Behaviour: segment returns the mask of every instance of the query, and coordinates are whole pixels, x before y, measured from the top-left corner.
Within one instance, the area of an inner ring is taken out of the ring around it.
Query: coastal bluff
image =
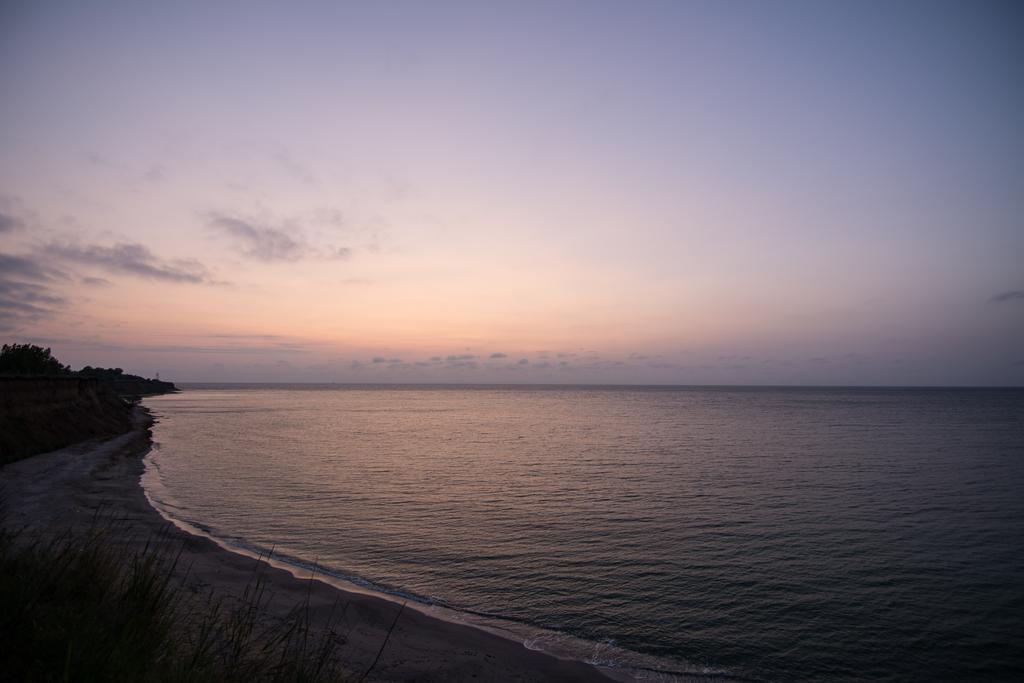
[[[0,465],[39,453],[47,452],[81,441],[124,433],[131,429],[132,406],[138,396],[177,390],[172,383],[153,380],[106,380],[97,378],[57,376],[50,377],[9,376],[0,378]]]

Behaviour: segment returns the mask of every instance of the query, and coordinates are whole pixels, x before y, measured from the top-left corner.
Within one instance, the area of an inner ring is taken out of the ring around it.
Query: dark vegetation
[[[35,345],[14,343],[3,345],[0,354],[0,375],[35,376],[65,376],[74,374],[70,367],[61,363],[52,356],[50,347],[45,349]]]
[[[50,348],[43,348],[37,345],[12,343],[3,345],[0,351],[0,377],[10,376],[53,377],[72,377],[93,378],[112,382],[117,389],[130,389],[119,393],[161,393],[175,390],[174,384],[126,373],[120,368],[106,368],[86,366],[76,372],[54,357]]]
[[[174,555],[157,549],[160,539],[128,558],[108,538],[116,533],[116,522],[106,522],[84,532],[68,532],[50,540],[22,538],[0,530],[0,642],[2,646],[0,681],[239,681],[307,682],[336,681],[342,678],[341,648],[346,640],[332,628],[341,622],[345,609],[337,609],[329,624],[316,628],[311,625],[308,604],[301,602],[283,622],[264,615],[267,598],[261,570],[257,568],[241,599],[230,603],[193,593],[181,585]]]
[[[121,368],[107,368],[93,367],[87,365],[77,372],[79,376],[110,380],[129,379],[143,379],[136,375],[126,375]]]
[[[77,372],[53,357],[50,349],[28,344],[3,344],[0,354],[0,465],[28,456],[53,450],[81,441],[124,433],[130,429],[132,405],[139,396],[176,391],[172,383],[126,374],[119,368],[96,368],[88,366]]]

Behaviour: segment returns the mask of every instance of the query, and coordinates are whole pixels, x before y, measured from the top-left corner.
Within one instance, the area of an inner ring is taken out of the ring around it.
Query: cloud
[[[45,267],[38,262],[28,257],[11,255],[0,253],[0,276],[8,277],[14,276],[39,281],[47,281],[52,280],[56,277],[64,277],[63,273],[50,268]]]
[[[461,354],[459,355],[449,355],[444,359],[448,362],[457,362],[471,360],[476,358],[476,355],[470,354]]]
[[[149,344],[126,341],[122,343],[102,340],[90,340],[79,337],[54,337],[36,338],[39,342],[54,345],[119,352],[174,353],[220,354],[227,355],[278,354],[296,355],[309,353],[310,349],[307,345],[297,342],[273,341],[282,338],[276,335],[218,334],[209,334],[197,338],[197,343],[170,344]],[[227,340],[233,343],[219,343],[219,340]],[[202,343],[203,340],[214,340],[209,343]]]
[[[308,352],[306,348],[297,344],[281,344],[264,345],[254,344],[222,346],[187,345],[156,345],[140,347],[134,347],[141,351],[164,352],[179,352],[217,354],[254,354],[277,353],[300,354]]]
[[[302,354],[307,353],[307,349],[301,345],[273,344],[264,345],[256,344],[208,345],[194,344],[165,344],[163,345],[132,345],[125,348],[138,352],[171,353],[224,354],[229,355],[274,354]],[[281,363],[278,359],[275,363]]]
[[[529,360],[526,358],[522,358],[518,361],[517,361],[516,365],[524,366],[529,364]]]
[[[496,359],[507,358],[507,354],[505,353],[500,352],[496,352],[489,355],[491,359]]]
[[[87,246],[51,244],[44,248],[45,253],[59,259],[79,265],[92,266],[116,273],[122,273],[159,281],[195,284],[209,282],[206,270],[198,261],[189,260],[164,261],[158,258],[145,246],[132,243],[121,243],[110,247],[91,245]]]
[[[163,180],[166,175],[165,168],[159,164],[154,164],[149,167],[143,175],[144,180],[150,183],[157,183]]]
[[[317,178],[303,165],[295,160],[291,155],[284,151],[279,151],[271,155],[271,160],[290,175],[296,180],[306,185],[317,185]]]
[[[240,218],[214,213],[209,218],[209,225],[223,234],[232,238],[239,244],[243,255],[257,260],[268,261],[294,261],[305,255],[307,248],[304,242],[279,229],[257,224]]]
[[[81,278],[81,283],[86,285],[103,287],[112,285],[110,281],[103,278],[86,276]]]
[[[1012,290],[1010,291],[1006,291],[992,296],[989,301],[996,303],[1002,303],[1017,299],[1024,299],[1024,290]]]
[[[266,262],[288,262],[310,257],[329,259],[348,259],[352,253],[351,248],[330,246],[315,248],[308,244],[300,227],[289,220],[279,227],[269,225],[265,222],[214,212],[207,215],[208,225],[217,232],[233,240],[245,257]]]
[[[12,232],[22,227],[21,221],[5,213],[0,213],[0,233],[8,232]]]
[[[63,298],[51,293],[49,289],[39,284],[22,282],[0,278],[0,309],[39,316],[50,314],[49,307],[65,303]]]
[[[20,329],[24,325],[53,315],[57,309],[65,304],[65,300],[50,288],[52,282],[64,277],[62,273],[43,266],[31,258],[0,253],[0,330],[7,331]]]
[[[385,364],[383,363],[392,364],[397,364],[402,362],[402,360],[398,358],[388,358],[377,356],[372,359],[372,364]]]
[[[283,335],[271,334],[257,334],[235,333],[217,333],[208,335],[206,335],[213,338],[228,339],[249,339],[274,340],[287,339]]]

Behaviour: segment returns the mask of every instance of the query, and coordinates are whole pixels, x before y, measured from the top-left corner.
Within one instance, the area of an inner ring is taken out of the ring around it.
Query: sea
[[[267,553],[284,562],[521,639],[529,647],[620,669],[640,680],[839,681],[1024,681],[1024,389],[338,385],[187,385],[181,393],[144,399],[157,421],[143,481],[151,500],[165,515],[243,552]]]

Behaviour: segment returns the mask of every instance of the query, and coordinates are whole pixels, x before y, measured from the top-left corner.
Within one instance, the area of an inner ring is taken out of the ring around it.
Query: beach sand
[[[227,600],[236,599],[253,579],[259,560],[226,550],[208,538],[188,533],[165,520],[149,503],[140,484],[144,456],[151,447],[148,412],[137,407],[133,431],[103,442],[88,442],[16,462],[0,469],[7,509],[6,526],[24,530],[27,537],[90,527],[98,517],[117,522],[110,525],[110,541],[124,548],[126,558],[148,543],[163,546],[171,553],[180,553],[175,571],[185,588],[197,595],[211,594]],[[387,637],[386,645],[366,681],[594,681],[631,680],[616,672],[607,672],[581,662],[559,659],[482,629],[439,619],[409,604],[395,621],[402,604],[378,596],[352,592],[263,563],[262,570],[270,597],[264,619],[281,620],[308,596],[314,623],[324,623],[339,604],[348,605],[336,630],[347,637],[341,651],[347,670],[356,680],[370,668]]]

